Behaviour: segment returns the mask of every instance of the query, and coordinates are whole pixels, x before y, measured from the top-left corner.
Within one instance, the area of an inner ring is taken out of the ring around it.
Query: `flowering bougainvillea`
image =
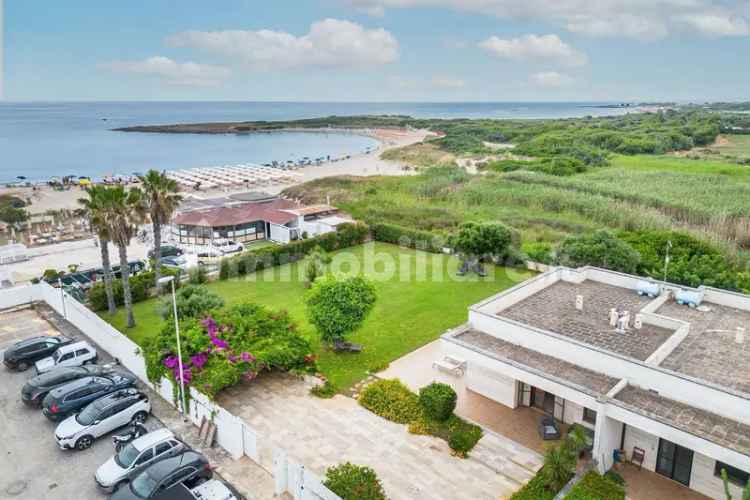
[[[243,303],[212,312],[201,319],[188,319],[180,322],[182,358],[183,369],[181,373],[177,355],[175,331],[173,323],[167,323],[159,335],[150,340],[144,349],[150,379],[155,382],[165,375],[177,382],[182,381],[197,388],[210,396],[214,396],[220,391],[243,380],[250,381],[257,377],[263,370],[278,369],[312,373],[316,372],[315,359],[308,341],[300,335],[285,311],[273,312],[262,306],[250,303]]]

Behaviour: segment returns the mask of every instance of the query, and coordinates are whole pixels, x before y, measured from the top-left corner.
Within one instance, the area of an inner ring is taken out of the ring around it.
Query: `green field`
[[[298,324],[302,333],[312,341],[319,356],[319,368],[340,389],[345,389],[365,377],[368,370],[379,370],[395,359],[437,338],[446,330],[467,321],[467,306],[528,278],[528,272],[496,267],[487,278],[470,277],[458,278],[455,272],[459,263],[454,257],[419,252],[381,243],[368,244],[336,252],[331,270],[345,274],[359,271],[375,280],[378,296],[375,308],[362,327],[350,340],[365,345],[361,354],[336,354],[322,347],[316,333],[307,321],[304,300],[306,290],[300,278],[300,265],[296,263],[257,273],[244,278],[210,283],[208,287],[223,297],[228,304],[249,300],[277,309],[286,309]],[[162,321],[156,312],[160,301],[154,299],[134,305],[137,327],[130,329],[125,328],[125,317],[122,309],[112,318],[103,313],[102,317],[139,344],[159,331]]]
[[[727,141],[727,143],[720,143],[722,144],[712,146],[711,148],[719,151],[724,155],[735,156],[733,157],[744,159],[750,158],[750,135],[729,135],[724,137]]]

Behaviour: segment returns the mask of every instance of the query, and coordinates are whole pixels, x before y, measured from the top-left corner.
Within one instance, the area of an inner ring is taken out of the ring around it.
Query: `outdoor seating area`
[[[202,188],[210,189],[217,188],[242,187],[272,184],[277,183],[291,183],[300,178],[302,175],[285,169],[249,164],[239,164],[214,167],[208,167],[187,169],[167,172],[167,175],[184,187],[193,189]]]
[[[559,425],[553,417],[548,416],[544,416],[540,418],[539,427],[539,431],[540,435],[543,440],[555,440],[560,439],[561,435]]]

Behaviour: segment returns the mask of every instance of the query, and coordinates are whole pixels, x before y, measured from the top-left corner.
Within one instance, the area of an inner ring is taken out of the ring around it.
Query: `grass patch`
[[[534,477],[519,490],[514,493],[510,498],[510,500],[553,500],[558,491],[551,490],[546,487],[542,475],[538,472]]]
[[[575,485],[565,497],[568,500],[589,500],[593,499],[602,500],[625,500],[625,490],[623,485],[619,484],[606,476],[601,476],[595,471],[590,471]]]
[[[344,274],[361,272],[375,281],[378,299],[371,314],[350,340],[364,345],[364,352],[337,354],[323,347],[317,333],[308,322],[304,300],[305,292],[303,270],[304,264],[296,263],[278,267],[241,278],[209,283],[207,287],[224,299],[227,305],[249,300],[274,309],[286,309],[305,337],[309,339],[318,356],[319,369],[338,389],[344,390],[367,376],[367,369],[386,366],[392,361],[438,338],[444,331],[465,321],[468,306],[530,277],[530,272],[494,267],[490,276],[481,280],[475,276],[457,277],[456,272],[460,264],[457,258],[406,249],[384,243],[370,243],[333,253],[332,268]],[[158,314],[160,299],[151,299],[134,305],[137,327],[127,329],[124,310],[120,309],[112,318],[103,312],[103,318],[141,346],[145,339],[158,333],[164,322]],[[355,263],[369,262],[370,266],[355,271]],[[393,264],[389,278],[385,274],[387,262]]]

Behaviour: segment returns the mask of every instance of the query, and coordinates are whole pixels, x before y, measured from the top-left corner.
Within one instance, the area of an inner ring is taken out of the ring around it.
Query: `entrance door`
[[[533,386],[532,391],[532,402],[533,406],[542,410],[546,413],[550,415],[554,416],[555,404],[555,398],[554,394],[544,391]]]
[[[689,486],[691,474],[693,457],[693,451],[668,441],[664,439],[660,439],[656,468],[656,472],[683,484]]]

